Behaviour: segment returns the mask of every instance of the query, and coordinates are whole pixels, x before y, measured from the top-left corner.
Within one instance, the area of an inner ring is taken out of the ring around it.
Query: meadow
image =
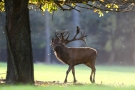
[[[66,71],[68,67],[67,65],[54,65],[38,64],[34,64],[34,68],[35,82],[37,82],[35,86],[27,85],[10,86],[4,85],[0,85],[0,90],[14,90],[18,89],[23,90],[64,90],[70,90],[68,89],[76,90],[80,89],[85,90],[91,89],[96,90],[131,90],[135,90],[135,67],[133,66],[113,66],[97,65],[96,68],[96,82],[95,84],[91,84],[89,79],[90,75],[91,69],[84,65],[79,65],[75,67],[76,76],[77,82],[76,84],[73,84],[73,77],[71,71],[69,74],[68,78],[68,82],[67,84],[63,84],[64,79],[66,74]],[[0,77],[5,78],[6,74],[2,74],[2,73],[6,73],[6,63],[0,63]]]

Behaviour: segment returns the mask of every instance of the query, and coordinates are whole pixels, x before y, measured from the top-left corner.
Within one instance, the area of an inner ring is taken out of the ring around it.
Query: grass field
[[[73,79],[73,77],[71,71],[68,77],[68,83],[66,84],[62,84],[64,80],[66,73],[66,71],[68,67],[67,65],[51,65],[39,64],[35,64],[34,66],[35,82],[36,80],[39,81],[53,82],[57,82],[60,84],[54,84],[56,83],[50,84],[43,84],[39,86],[28,86],[30,85],[24,86],[6,86],[4,85],[0,86],[0,90],[14,90],[18,89],[23,90],[64,90],[70,90],[68,89],[76,90],[80,89],[85,90],[91,89],[96,90],[131,90],[135,90],[135,67],[121,66],[96,66],[96,82],[95,84],[91,84],[89,79],[90,75],[91,69],[84,65],[79,65],[75,67],[76,73],[76,78],[78,82],[75,84],[72,83]],[[6,73],[6,64],[4,63],[0,63],[0,73]],[[0,74],[0,78],[1,77],[5,78],[5,74]]]

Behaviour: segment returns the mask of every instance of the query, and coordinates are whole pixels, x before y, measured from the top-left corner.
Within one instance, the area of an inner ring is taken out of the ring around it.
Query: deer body
[[[73,39],[69,40],[68,39],[70,33],[66,32],[63,32],[55,34],[56,36],[55,40],[54,38],[52,38],[52,42],[51,45],[54,51],[54,53],[58,60],[59,60],[64,63],[69,65],[68,70],[66,72],[65,83],[67,82],[68,72],[69,74],[70,70],[72,70],[73,78],[74,78],[74,82],[76,82],[77,81],[75,75],[75,70],[74,66],[80,64],[84,64],[90,68],[92,69],[90,76],[90,80],[92,84],[93,83],[95,82],[95,73],[96,69],[95,66],[95,62],[97,55],[97,51],[94,49],[89,47],[85,47],[73,48],[65,46],[67,44],[72,41],[79,40],[83,40],[85,43],[85,40],[83,38],[87,36],[85,35],[82,33],[81,32],[82,36],[80,38],[76,38],[77,35],[79,34],[80,30],[78,26],[77,27],[77,32]],[[64,38],[67,34],[68,35],[66,39]],[[60,36],[58,36],[56,35],[60,34]]]
[[[95,61],[95,59],[97,55],[97,53],[95,49],[88,47],[74,48],[72,48],[64,46],[62,47],[58,46],[58,48],[57,46],[55,50],[55,54],[57,58],[57,59],[66,64],[70,65],[71,64],[76,65],[80,64],[84,64]]]

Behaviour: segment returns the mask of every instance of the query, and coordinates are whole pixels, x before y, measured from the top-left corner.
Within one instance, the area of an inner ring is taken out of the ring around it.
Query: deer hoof
[[[90,82],[93,83],[91,84],[95,83],[95,80],[94,80]]]
[[[64,83],[67,83],[67,80],[65,80]]]
[[[95,80],[93,80],[93,83],[95,83]]]
[[[74,80],[74,83],[78,82],[76,81],[78,80]]]
[[[90,81],[93,82],[92,77],[90,77]]]

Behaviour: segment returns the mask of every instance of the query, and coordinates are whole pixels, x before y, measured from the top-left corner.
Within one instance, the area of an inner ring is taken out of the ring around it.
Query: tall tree
[[[12,84],[15,83],[26,83],[24,84],[30,83],[34,83],[33,63],[32,54],[31,40],[30,33],[30,28],[29,15],[28,4],[28,0],[5,0],[6,22],[5,30],[6,34],[8,47],[8,59],[7,68],[6,83]]]

